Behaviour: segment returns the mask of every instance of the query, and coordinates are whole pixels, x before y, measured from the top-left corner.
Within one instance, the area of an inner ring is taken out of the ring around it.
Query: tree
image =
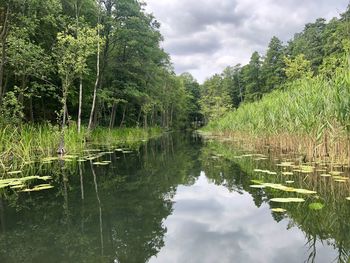
[[[222,77],[217,74],[205,81],[201,88],[201,97],[200,101],[201,109],[203,115],[206,122],[210,121],[210,120],[222,117],[225,113],[231,109],[231,105],[230,101],[231,101],[228,90],[223,89],[222,81]]]
[[[286,75],[290,80],[294,80],[299,79],[303,77],[311,78],[313,74],[312,71],[311,66],[311,62],[307,60],[303,54],[298,54],[295,59],[293,59],[286,57],[284,58],[286,66],[285,71]]]
[[[261,80],[261,59],[259,53],[255,51],[251,56],[249,64],[244,67],[243,71],[245,90],[245,99],[248,101],[254,101],[261,98],[262,93]]]
[[[264,87],[263,92],[265,93],[269,92],[274,89],[278,86],[282,84],[285,78],[284,69],[285,66],[283,58],[284,56],[284,49],[283,44],[278,38],[274,36],[271,40],[268,46],[267,52],[261,70],[264,77]]]

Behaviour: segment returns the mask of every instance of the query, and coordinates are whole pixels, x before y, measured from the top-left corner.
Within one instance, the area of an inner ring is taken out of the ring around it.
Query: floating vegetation
[[[95,162],[92,164],[100,166],[108,165],[111,163],[105,162]]]
[[[292,172],[282,172],[282,175],[294,175],[294,173]]]
[[[278,166],[283,167],[290,167],[295,164],[292,162],[283,162],[279,164],[275,164]]]
[[[294,192],[301,194],[315,194],[318,192],[314,191],[305,189],[294,189]]]
[[[321,203],[313,203],[309,204],[309,209],[314,210],[319,210],[323,209],[325,205]]]
[[[337,171],[332,171],[329,173],[333,176],[338,176],[342,174],[343,174],[343,172]]]
[[[9,187],[12,189],[20,189],[24,187],[25,187],[25,182],[32,180],[42,180],[46,181],[52,179],[52,177],[50,176],[41,176],[43,177],[37,176],[26,176],[28,177],[16,178],[0,179],[0,189],[4,188]]]
[[[286,181],[287,184],[293,184],[295,182],[293,181]]]
[[[271,202],[284,203],[299,203],[304,202],[306,201],[302,198],[274,198],[270,199]]]
[[[286,209],[280,208],[272,208],[271,211],[278,213],[283,213],[287,211]]]
[[[23,172],[19,170],[17,171],[13,171],[7,172],[7,174],[12,175],[14,175],[22,173]]]
[[[28,188],[26,189],[20,191],[22,192],[31,192],[44,190],[53,188],[55,186],[53,186],[49,184],[41,184],[39,185],[38,185],[32,188]]]

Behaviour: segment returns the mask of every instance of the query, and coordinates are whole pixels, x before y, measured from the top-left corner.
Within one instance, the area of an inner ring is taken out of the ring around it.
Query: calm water
[[[277,204],[268,201],[273,197],[282,197],[278,190],[253,189],[249,187],[252,179],[261,179],[261,175],[254,174],[252,170],[260,167],[273,169],[275,160],[260,160],[249,156],[231,159],[224,155],[235,150],[230,146],[213,143],[205,143],[198,137],[191,135],[170,134],[144,144],[138,149],[128,153],[117,152],[104,154],[98,161],[112,161],[107,165],[101,166],[92,164],[97,160],[82,162],[57,162],[33,167],[28,174],[53,176],[53,189],[29,193],[17,193],[11,190],[3,191],[0,204],[0,262],[117,262],[124,263],[221,262],[348,262],[350,249],[350,202],[344,198],[350,195],[348,183],[336,184],[326,181],[320,183],[309,176],[294,178],[296,186],[319,191],[316,199],[326,206],[317,212],[308,208],[309,196],[305,203]],[[271,207],[286,207],[287,213],[273,213]],[[276,175],[273,182],[282,181]]]

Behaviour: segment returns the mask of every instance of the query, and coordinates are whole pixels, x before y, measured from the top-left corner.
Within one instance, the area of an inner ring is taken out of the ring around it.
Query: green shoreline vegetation
[[[207,126],[201,130],[207,134],[225,138],[244,141],[246,145],[252,145],[256,148],[263,149],[267,147],[283,153],[290,152],[302,155],[305,161],[319,159],[335,162],[349,163],[350,155],[350,5],[347,9],[339,18],[334,18],[328,22],[324,19],[317,19],[316,22],[307,24],[302,32],[297,34],[285,45],[276,37],[272,38],[265,56],[260,56],[258,52],[253,53],[249,64],[226,68],[222,74],[213,76],[203,84],[200,104]]]
[[[0,2],[0,167],[6,170],[39,159],[67,155],[78,154],[91,145],[114,145],[146,140],[170,129],[189,128],[199,115],[198,97],[199,93],[199,85],[191,75],[186,73],[179,76],[175,75],[170,57],[161,46],[163,38],[160,32],[160,24],[153,15],[145,11],[145,3],[135,0],[110,0],[106,1],[84,0],[69,1],[53,0],[36,1],[10,0]]]

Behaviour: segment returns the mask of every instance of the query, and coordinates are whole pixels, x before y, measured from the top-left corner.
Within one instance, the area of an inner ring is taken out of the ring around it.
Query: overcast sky
[[[147,4],[146,10],[154,14],[157,19],[162,24],[161,31],[165,39],[163,46],[171,56],[177,74],[189,72],[201,82],[206,78],[216,73],[220,73],[226,66],[239,63],[246,64],[254,50],[265,53],[269,40],[274,35],[284,41],[289,40],[296,32],[300,32],[305,24],[311,22],[320,17],[329,19],[345,11],[349,0],[144,0]]]

